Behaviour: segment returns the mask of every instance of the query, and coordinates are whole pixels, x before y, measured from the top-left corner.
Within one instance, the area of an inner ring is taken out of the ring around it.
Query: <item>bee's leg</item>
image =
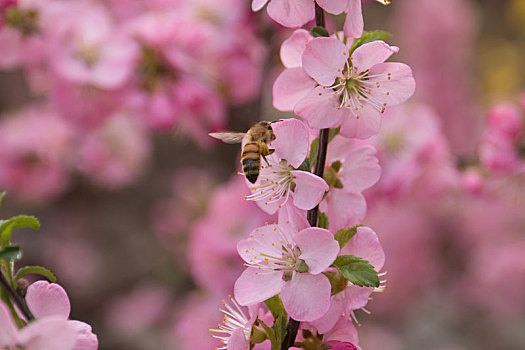
[[[268,161],[266,157],[262,152],[261,155],[261,156],[266,163],[268,167],[270,166]]]
[[[269,165],[269,163],[266,157],[266,156],[271,154],[275,151],[273,150],[269,150],[267,145],[263,143],[263,144],[260,145],[260,148],[261,156],[264,160],[266,163],[268,167]]]

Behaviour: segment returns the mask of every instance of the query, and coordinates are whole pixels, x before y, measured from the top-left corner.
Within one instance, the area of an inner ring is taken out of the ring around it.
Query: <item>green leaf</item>
[[[271,298],[267,299],[265,302],[272,314],[274,318],[275,319],[276,319],[281,315],[285,315],[287,318],[287,314],[285,310],[279,295],[276,295]]]
[[[0,259],[6,260],[9,261],[16,261],[21,259],[22,255],[22,251],[21,251],[19,246],[17,245],[10,245],[5,247],[0,250]]]
[[[4,196],[5,198],[6,193],[7,192],[3,191],[1,192],[0,193],[0,208],[2,203]]]
[[[390,37],[392,35],[391,34],[385,31],[376,30],[376,31],[367,32],[367,31],[363,32],[362,36],[359,38],[354,40],[354,42],[349,51],[349,55],[350,55],[359,47],[367,43],[380,40],[384,40]]]
[[[273,327],[275,333],[276,341],[277,345],[279,346],[273,349],[279,349],[285,338],[287,333],[287,322],[288,324],[287,318],[282,314],[276,319],[275,319]]]
[[[350,228],[346,228],[338,230],[335,234],[335,238],[338,242],[341,250],[353,237],[354,237],[357,232],[357,228],[363,225],[357,225]]]
[[[281,345],[281,342],[278,342],[276,336],[274,329],[268,326],[261,320],[259,320],[260,323],[263,327],[266,332],[267,336],[271,343],[272,347],[272,349],[280,349]]]
[[[35,274],[40,275],[44,277],[53,283],[56,282],[56,277],[52,271],[44,267],[35,265],[36,266],[27,266],[20,268],[16,274],[15,279],[18,280],[24,276],[31,274]]]
[[[326,28],[325,28],[321,26],[316,26],[311,30],[311,34],[315,37],[329,37],[330,35]]]
[[[309,157],[311,166],[314,167],[315,167],[317,154],[318,150],[319,139],[317,138],[315,138],[312,142]]]
[[[339,126],[340,127],[333,128],[329,130],[329,134],[328,141],[329,142],[337,135],[339,134],[340,130],[341,127]]]
[[[349,281],[354,284],[363,287],[379,287],[380,281],[377,273],[369,262],[359,257],[352,255],[344,255],[342,256],[338,256],[332,265],[334,267]]]
[[[328,229],[329,222],[328,219],[327,215],[324,213],[319,211],[318,218],[318,224],[317,226],[321,228]]]
[[[11,235],[13,229],[24,228],[31,228],[37,231],[40,227],[40,223],[36,217],[24,215],[19,215],[3,221],[0,226],[0,245],[4,246],[8,245],[10,241]]]

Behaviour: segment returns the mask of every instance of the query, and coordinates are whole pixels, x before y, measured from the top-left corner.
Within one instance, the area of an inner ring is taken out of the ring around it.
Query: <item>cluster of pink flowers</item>
[[[18,111],[8,111],[3,114],[0,129],[11,136],[3,150],[10,155],[0,160],[1,173],[0,186],[29,200],[45,201],[66,192],[72,172],[78,172],[101,186],[112,188],[125,186],[136,180],[144,170],[150,157],[152,132],[176,131],[180,135],[188,135],[200,146],[210,145],[207,132],[225,128],[227,104],[240,104],[250,100],[258,93],[265,50],[255,33],[256,29],[249,19],[252,14],[241,0],[213,1],[147,1],[130,4],[126,1],[114,0],[103,2],[92,0],[61,1],[57,0],[0,1],[0,70],[22,69],[31,91],[42,102]],[[59,134],[59,140],[50,147],[44,147],[41,142],[55,142],[53,134]],[[47,175],[35,181],[33,174],[41,171]],[[38,122],[44,130],[34,126],[35,119],[43,119]]]
[[[273,152],[261,160],[261,167],[255,184],[242,179],[251,193],[244,196],[245,206],[255,202],[262,211],[278,218],[273,224],[256,227],[248,234],[239,231],[241,240],[236,243],[237,252],[243,261],[244,269],[236,279],[230,301],[223,301],[224,322],[210,331],[223,344],[221,349],[237,350],[281,348],[312,348],[358,349],[359,339],[354,325],[357,321],[355,310],[364,310],[373,292],[382,292],[385,288],[382,269],[386,257],[376,232],[362,224],[368,208],[362,192],[378,182],[381,171],[374,147],[363,141],[379,133],[382,116],[389,107],[404,102],[414,93],[415,83],[411,70],[406,64],[384,62],[399,49],[364,33],[360,1],[287,1],[273,0],[268,3],[268,14],[281,25],[298,28],[313,19],[314,12],[347,13],[344,31],[329,35],[322,23],[310,33],[299,28],[281,45],[281,59],[286,68],[277,79],[273,88],[273,101],[276,108],[295,112],[301,119],[285,119],[270,124],[276,137],[268,145]],[[205,254],[207,260],[218,253],[222,243],[210,244],[210,238],[219,223],[207,229],[206,237],[209,254]],[[253,1],[252,8],[259,11],[268,1]],[[192,267],[202,269],[204,262],[195,261]],[[209,283],[214,279],[211,274],[203,282]],[[215,283],[227,288],[229,284]],[[313,164],[320,159],[324,164]]]

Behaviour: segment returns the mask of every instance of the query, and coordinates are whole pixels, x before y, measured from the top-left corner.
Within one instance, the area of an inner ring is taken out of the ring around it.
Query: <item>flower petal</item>
[[[348,4],[348,0],[316,0],[317,4],[327,12],[331,14],[335,14],[336,15],[341,13],[347,9]]]
[[[294,240],[301,251],[300,258],[304,260],[309,267],[308,273],[316,275],[322,272],[332,264],[336,258],[339,252],[339,245],[330,231],[321,228],[312,227],[303,230],[296,234]]]
[[[335,326],[329,332],[325,334],[325,338],[323,339],[330,340],[336,340],[345,342],[349,342],[357,346],[359,342],[358,332],[352,322],[348,317],[344,316],[340,317]]]
[[[299,116],[308,123],[309,127],[320,129],[334,127],[339,124],[343,116],[341,112],[344,109],[338,109],[340,103],[337,97],[327,89],[323,89],[322,87],[317,87],[300,100],[295,106],[294,110],[295,114]]]
[[[310,150],[310,146],[308,130],[303,122],[292,118],[273,123],[272,126],[276,139],[271,143],[271,147],[275,149],[275,153],[280,160],[284,159],[291,165],[296,168],[302,164]]]
[[[383,76],[380,78],[370,79],[371,83],[377,81],[381,87],[371,90],[374,97],[380,101],[387,103],[387,105],[396,105],[406,101],[408,99],[414,94],[416,85],[411,68],[406,64],[394,62],[387,62],[374,65],[370,69],[370,75],[375,76]]]
[[[335,230],[352,226],[357,224],[366,216],[366,201],[363,195],[359,193],[350,193],[343,190],[333,189],[331,191],[324,201],[320,203],[321,210],[327,214],[329,218],[329,226],[330,230],[335,232]]]
[[[344,186],[345,191],[354,192],[360,192],[374,185],[379,180],[381,173],[381,167],[376,156],[376,150],[372,146],[366,145],[352,150],[347,156],[340,173],[341,180]]]
[[[264,6],[268,1],[269,0],[253,0],[251,5],[252,11],[256,12],[263,8]]]
[[[326,161],[328,166],[329,165],[336,161],[341,161],[345,159],[353,151],[355,140],[349,139],[344,137],[340,135],[336,135],[330,142],[327,152]]]
[[[268,15],[275,21],[284,26],[293,28],[302,26],[314,18],[315,12],[314,1],[310,0],[273,0],[268,4],[267,9]]]
[[[0,347],[8,347],[13,346],[18,343],[17,329],[14,322],[11,318],[10,313],[5,304],[0,303]]]
[[[296,170],[298,171],[291,171],[291,174],[295,177],[294,182],[296,185],[293,200],[294,205],[303,210],[309,210],[315,207],[322,199],[326,191],[329,191],[329,186],[324,179],[309,172]]]
[[[286,233],[282,232],[277,225],[267,225],[256,229],[251,233],[249,238],[239,241],[237,245],[237,250],[242,259],[249,263],[259,262],[264,260],[261,254],[276,256],[281,256],[281,241],[290,241],[290,238],[286,237]]]
[[[295,206],[290,204],[284,206],[279,210],[278,215],[278,219],[279,225],[283,231],[287,231],[290,235],[292,231],[293,232],[297,232],[309,227],[311,227],[306,218],[306,211],[298,208]]]
[[[276,109],[283,111],[289,111],[293,110],[298,101],[299,101],[315,88],[316,84],[303,70],[303,69],[299,67],[297,68],[289,68],[284,70],[277,78],[274,83],[272,91],[273,93],[273,104]]]
[[[19,331],[19,340],[24,349],[29,350],[58,350],[56,349],[72,350],[77,340],[77,329],[69,321],[51,316],[42,318],[30,323]]]
[[[234,287],[234,292],[235,298],[240,305],[250,305],[261,302],[281,292],[282,287],[285,283],[282,278],[283,274],[282,272],[275,272],[263,271],[259,269],[250,267],[245,270],[237,280]]]
[[[282,43],[280,50],[280,54],[281,60],[284,66],[288,68],[301,67],[302,65],[302,55],[305,49],[306,45],[313,37],[309,32],[303,29],[298,29],[287,39]]]
[[[298,321],[312,321],[321,317],[327,312],[330,306],[330,298],[331,288],[330,283],[327,277],[321,274],[317,275],[313,275],[308,273],[296,273],[290,281],[286,282],[281,291],[281,298],[285,309],[292,318]]]
[[[360,309],[364,307],[368,304],[370,295],[373,293],[374,288],[370,287],[362,287],[355,285],[350,285],[345,288],[344,292],[346,304],[345,306],[347,313],[350,313],[351,311]]]
[[[362,258],[368,261],[378,271],[382,268],[385,262],[385,254],[377,235],[371,228],[365,226],[357,227],[357,233],[345,246],[342,251],[345,254],[351,254]]]
[[[329,86],[333,84],[337,76],[342,76],[342,71],[348,59],[348,49],[342,42],[335,38],[329,37],[317,37],[308,42],[302,56],[302,65],[305,72],[313,78],[320,84],[325,86]]]
[[[324,334],[332,329],[342,315],[344,311],[344,305],[343,301],[344,293],[339,293],[332,296],[331,299],[331,304],[329,309],[325,315],[318,319],[311,322],[312,325],[317,329],[320,334]]]
[[[352,63],[358,71],[363,72],[375,65],[383,62],[390,57],[393,53],[397,53],[399,50],[399,48],[395,46],[391,46],[387,44],[383,41],[372,41],[374,42],[367,43],[359,47],[353,52],[352,57]]]
[[[345,20],[344,27],[344,32],[347,37],[351,39],[358,38],[362,35],[364,27],[364,22],[362,12],[361,0],[348,0],[348,12]]]
[[[246,338],[245,334],[244,333],[244,329],[239,327],[239,328],[235,329],[232,333],[228,340],[227,349],[228,350],[249,350],[250,348],[250,343]]]
[[[352,138],[366,139],[378,133],[381,126],[381,113],[369,105],[365,105],[357,111],[356,111],[345,108],[340,109],[344,114],[343,120],[341,126],[340,134],[345,137]]]
[[[58,316],[64,319],[68,319],[70,312],[70,303],[66,291],[58,284],[40,280],[30,285],[27,290],[26,301],[29,308],[36,318],[40,318],[46,316]]]

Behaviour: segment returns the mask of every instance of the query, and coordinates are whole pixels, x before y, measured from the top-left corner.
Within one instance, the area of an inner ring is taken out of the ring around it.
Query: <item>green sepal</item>
[[[327,271],[322,273],[329,279],[331,286],[331,295],[333,295],[337,294],[341,292],[346,288],[347,284],[347,279],[338,271]]]
[[[337,241],[338,241],[340,248],[341,249],[354,237],[357,232],[357,228],[363,225],[357,225],[349,228],[344,228],[337,231],[334,236]]]
[[[18,280],[23,277],[30,274],[36,274],[44,277],[53,283],[56,282],[56,277],[52,271],[44,267],[35,265],[33,266],[26,266],[19,269],[16,274],[15,279],[16,280]]]
[[[21,251],[19,246],[17,245],[10,245],[3,247],[0,251],[0,259],[8,261],[16,261],[21,259],[22,257],[22,251]]]
[[[4,196],[5,198],[6,193],[7,192],[4,191],[0,192],[0,207],[1,207]]]
[[[311,34],[315,37],[329,37],[330,35],[328,31],[325,27],[320,26],[316,26],[311,30]]]
[[[373,266],[367,261],[359,257],[352,255],[345,255],[341,256],[338,256],[332,265],[334,267],[349,281],[355,285],[363,287],[379,287],[380,282],[379,277]]]
[[[6,220],[3,220],[0,225],[0,245],[3,246],[9,245],[11,234],[13,229],[24,228],[31,228],[37,231],[40,227],[40,223],[36,217],[24,215],[19,215]]]
[[[367,43],[374,42],[372,41],[384,40],[390,37],[392,35],[388,32],[379,30],[374,30],[376,31],[369,31],[371,32],[364,31],[361,37],[354,40],[353,44],[350,49],[349,51],[349,55],[350,55],[359,47]]]
[[[259,322],[265,330],[267,336],[271,343],[273,349],[280,349],[287,332],[287,318],[285,315],[281,314],[279,317],[275,318],[274,323],[272,327],[270,327],[261,320]]]
[[[328,229],[329,223],[329,222],[328,218],[326,214],[320,211],[319,210],[318,217],[318,222],[317,226],[321,228]]]
[[[279,295],[276,295],[266,300],[265,303],[268,307],[272,314],[275,320],[276,319],[281,315],[284,314],[287,318],[287,314],[285,310],[282,302]]]

